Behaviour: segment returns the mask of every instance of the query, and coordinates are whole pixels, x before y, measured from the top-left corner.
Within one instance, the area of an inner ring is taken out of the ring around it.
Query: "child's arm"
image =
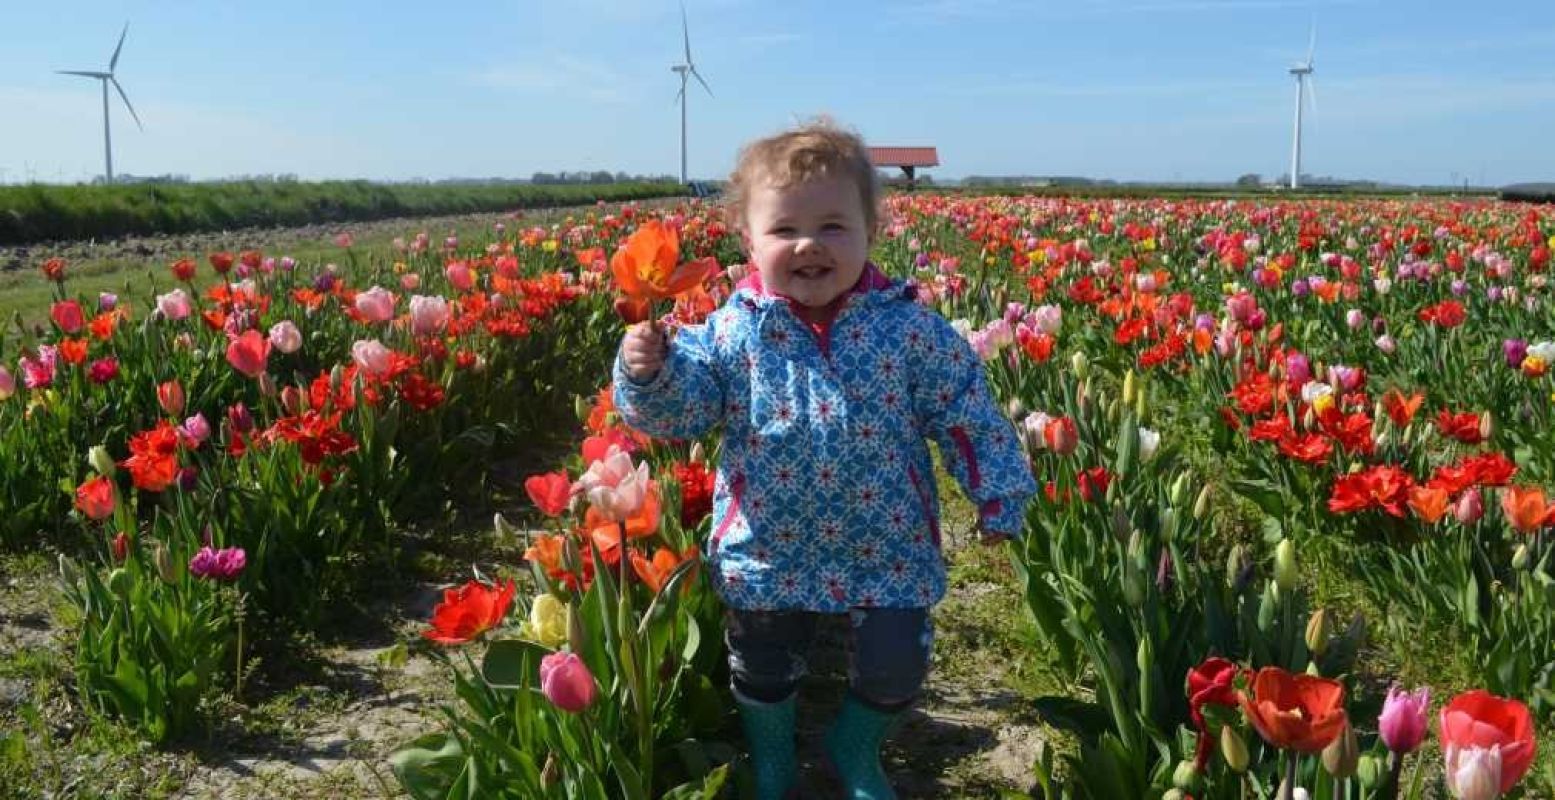
[[[1025,506],[1037,489],[1024,448],[1010,421],[998,409],[987,385],[982,364],[968,343],[939,315],[931,312],[924,314],[928,352],[918,365],[920,377],[913,394],[917,417],[925,423],[925,432],[937,442],[946,466],[979,510],[980,526],[985,535],[1018,537],[1023,533]]]
[[[712,344],[719,314],[714,313],[705,325],[687,326],[670,338],[664,363],[657,373],[641,382],[634,380],[619,351],[614,366],[614,403],[628,425],[652,436],[681,439],[699,438],[723,419],[724,393]]]

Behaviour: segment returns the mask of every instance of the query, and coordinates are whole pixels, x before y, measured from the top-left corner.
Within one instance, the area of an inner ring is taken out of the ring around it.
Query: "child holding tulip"
[[[626,333],[615,368],[615,403],[629,425],[658,437],[695,438],[722,424],[723,447],[714,496],[713,533],[705,549],[712,581],[729,610],[725,626],[733,682],[762,800],[785,797],[798,784],[794,744],[795,694],[818,615],[847,613],[851,623],[850,692],[824,744],[851,798],[895,797],[879,763],[879,748],[894,721],[918,696],[927,674],[932,638],[929,609],[946,591],[934,471],[926,440],[936,440],[944,463],[976,504],[984,543],[998,543],[1021,533],[1026,502],[1036,489],[1020,440],[992,400],[979,360],[946,320],[916,302],[913,288],[888,278],[866,258],[877,227],[875,174],[860,137],[820,122],[754,142],[743,150],[731,181],[732,210],[754,270],[705,324],[682,328],[672,338],[655,322],[639,324]]]

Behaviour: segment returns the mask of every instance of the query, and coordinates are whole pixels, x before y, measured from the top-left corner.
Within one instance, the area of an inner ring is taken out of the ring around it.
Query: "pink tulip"
[[[334,243],[341,248],[351,248],[354,244],[354,238],[352,234],[348,232],[343,232],[334,236]]]
[[[574,652],[556,652],[543,657],[539,667],[541,693],[558,708],[569,713],[579,713],[592,704],[597,696],[597,688],[595,680],[584,661]]]
[[[403,290],[409,292],[417,290],[420,286],[421,278],[418,273],[411,272],[401,275],[400,280],[400,285]]]
[[[25,385],[30,389],[47,388],[53,384],[58,356],[57,348],[51,345],[39,345],[38,350],[38,357],[34,359],[24,356],[19,360]]]
[[[269,330],[269,339],[274,348],[284,354],[291,354],[299,350],[302,345],[302,335],[294,323],[289,320],[284,320],[273,325]]]
[[[391,351],[379,341],[375,340],[359,340],[352,345],[352,355],[354,363],[367,374],[376,377],[384,375],[389,371],[391,364]]]
[[[367,323],[382,323],[387,322],[393,318],[395,301],[394,295],[383,287],[374,286],[370,289],[356,295],[355,302],[355,308]]]
[[[228,363],[237,371],[251,378],[256,378],[266,370],[272,343],[256,330],[249,330],[238,336],[231,337],[226,354]]]
[[[1400,755],[1412,752],[1418,747],[1428,730],[1429,688],[1423,687],[1411,692],[1401,691],[1396,685],[1389,688],[1378,723],[1380,735],[1389,750]]]
[[[592,463],[575,485],[575,492],[584,493],[593,508],[607,519],[617,521],[628,519],[640,508],[647,496],[649,480],[649,470],[646,462],[634,466],[630,454],[613,445],[605,457]]]
[[[1454,506],[1454,515],[1459,522],[1465,525],[1476,523],[1482,516],[1484,511],[1482,496],[1478,487],[1472,487],[1464,491]]]
[[[193,416],[188,418],[179,426],[178,431],[194,448],[198,448],[211,434],[210,424],[200,412]]]
[[[1502,754],[1499,746],[1493,745],[1487,748],[1475,746],[1464,748],[1449,747],[1446,753],[1446,782],[1450,793],[1461,800],[1493,800],[1501,796],[1500,787],[1502,768]]]
[[[412,331],[417,337],[436,333],[444,329],[449,319],[449,312],[446,300],[439,296],[422,296],[418,295],[411,298],[409,308]]]
[[[468,291],[473,287],[474,281],[473,273],[467,263],[462,261],[455,261],[447,264],[445,268],[445,275],[452,286],[459,291]]]
[[[16,381],[14,377],[4,366],[0,366],[0,402],[8,399],[15,394],[16,388]]]
[[[171,321],[178,321],[189,317],[192,311],[191,301],[186,293],[181,289],[175,289],[169,293],[157,296],[156,301],[157,308],[163,317]]]

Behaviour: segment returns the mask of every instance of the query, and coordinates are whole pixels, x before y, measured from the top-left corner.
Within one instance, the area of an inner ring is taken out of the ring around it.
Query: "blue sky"
[[[723,177],[742,142],[816,113],[829,113],[876,144],[939,146],[944,177],[984,174],[1082,175],[1123,180],[1213,180],[1288,170],[1295,88],[1287,69],[1306,52],[1309,26],[1316,23],[1316,113],[1305,130],[1303,172],[1413,182],[1555,180],[1555,14],[1537,0],[1390,2],[1378,0],[912,0],[877,4],[845,0],[687,0],[693,54],[715,97],[693,85],[689,111],[691,176]],[[605,169],[647,173],[678,172],[678,78],[668,69],[680,56],[680,8],[667,0],[470,0],[452,3],[193,0],[9,0],[0,34],[0,181],[85,179],[102,170],[101,100],[95,83],[52,73],[57,69],[103,69],[125,20],[131,25],[117,73],[146,126],[140,131],[114,97],[115,171],[207,177],[289,171],[305,178],[526,177],[536,170]]]

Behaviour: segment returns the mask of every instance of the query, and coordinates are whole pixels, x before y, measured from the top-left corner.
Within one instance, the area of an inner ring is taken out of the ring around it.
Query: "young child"
[[[929,608],[942,597],[946,584],[933,465],[925,439],[937,441],[944,463],[978,506],[984,543],[1020,535],[1026,502],[1036,488],[1016,432],[991,399],[979,359],[945,319],[915,302],[914,288],[890,279],[866,259],[878,225],[874,171],[861,138],[822,122],[754,142],[742,150],[731,180],[731,209],[754,270],[705,324],[686,327],[670,339],[655,324],[641,324],[626,333],[615,367],[615,403],[629,425],[658,437],[697,438],[721,423],[723,443],[716,484],[712,535],[704,550],[712,581],[727,607],[726,632],[732,679],[762,800],[778,800],[793,791],[797,781],[794,739],[795,695],[818,614],[850,614],[850,692],[824,746],[851,798],[895,798],[879,762],[880,746],[891,724],[918,696],[928,671],[932,636]]]

